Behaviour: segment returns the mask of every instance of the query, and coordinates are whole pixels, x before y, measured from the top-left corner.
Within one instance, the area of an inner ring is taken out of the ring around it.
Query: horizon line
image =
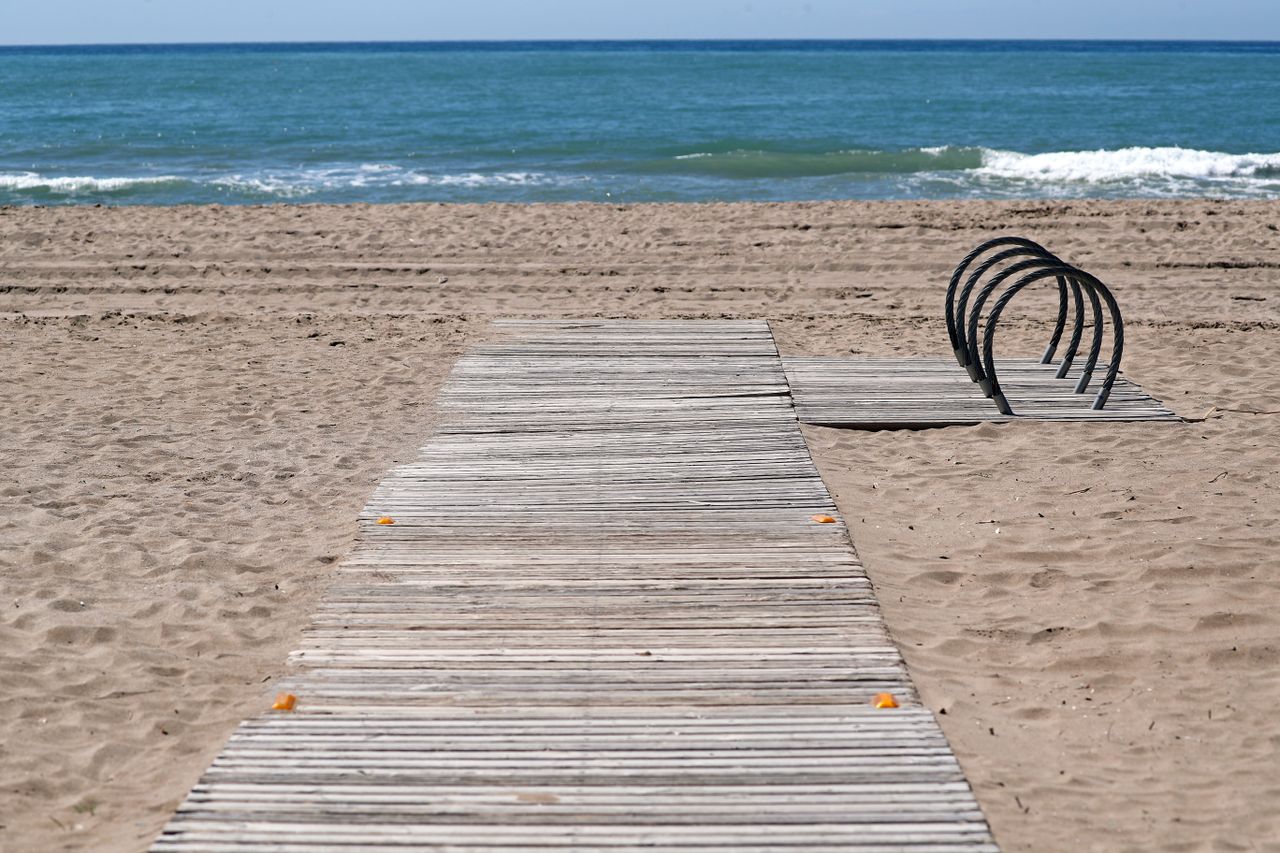
[[[0,43],[0,49],[151,47],[262,46],[271,45],[432,45],[455,44],[557,44],[576,43],[627,44],[654,43],[682,44],[703,43],[808,43],[819,44],[864,43],[1079,43],[1121,44],[1132,43],[1195,44],[1242,44],[1265,45],[1280,44],[1280,39],[1222,38],[1164,38],[1152,37],[1130,38],[1092,37],[1027,38],[937,37],[693,37],[667,38],[581,37],[541,37],[537,38],[449,38],[427,39],[277,39],[251,40],[74,42],[68,43]]]

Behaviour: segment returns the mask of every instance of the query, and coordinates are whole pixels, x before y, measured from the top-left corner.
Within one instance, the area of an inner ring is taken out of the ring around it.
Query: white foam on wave
[[[394,184],[403,171],[395,165],[380,163],[365,163],[352,166],[319,167],[284,170],[267,170],[249,174],[234,173],[205,180],[208,184],[221,189],[254,193],[285,198],[303,197],[324,191]]]
[[[50,176],[32,172],[0,172],[0,192],[32,193],[39,192],[73,196],[78,194],[119,193],[164,184],[183,184],[211,187],[225,192],[251,194],[285,199],[304,198],[318,193],[384,187],[433,186],[467,188],[534,186],[562,183],[570,179],[533,172],[498,172],[425,173],[386,163],[359,164],[182,177],[170,175],[133,177]]]
[[[120,177],[66,176],[51,177],[32,172],[0,173],[0,190],[24,191],[39,190],[54,193],[69,194],[99,192],[118,192],[140,186],[177,182],[183,180],[176,176]]]
[[[301,182],[288,176],[268,174],[250,175],[233,174],[209,180],[208,184],[216,188],[233,191],[253,193],[284,198],[303,197],[333,186],[313,181]]]
[[[424,176],[422,183],[450,186],[476,187],[491,186],[513,186],[542,185],[553,183],[557,180],[542,173],[516,172],[491,174],[471,173],[455,175]]]
[[[1176,147],[1131,147],[1117,150],[1071,151],[1030,154],[986,149],[983,153],[983,166],[974,172],[981,175],[1031,180],[1099,183],[1152,178],[1204,180],[1259,180],[1280,183],[1280,153],[1262,154],[1233,154]]]
[[[299,197],[325,191],[377,187],[436,186],[470,188],[543,185],[557,182],[561,179],[535,172],[513,172],[491,173],[470,172],[451,174],[425,173],[388,164],[361,164],[354,167],[315,168],[300,170],[262,172],[250,175],[238,174],[221,177],[209,182],[217,186],[285,197]]]

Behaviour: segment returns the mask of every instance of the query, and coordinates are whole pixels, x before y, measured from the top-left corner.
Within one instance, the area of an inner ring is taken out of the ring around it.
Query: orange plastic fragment
[[[294,694],[288,693],[279,693],[276,697],[272,706],[272,710],[289,711],[293,711],[297,702],[297,698]]]
[[[811,516],[811,520],[818,523],[826,524],[835,523],[836,519],[830,515],[816,514]]]
[[[383,525],[394,525],[396,522],[392,517],[388,516],[381,516],[377,521],[378,524]]]
[[[894,696],[889,693],[880,693],[874,697],[872,703],[875,708],[880,709],[885,709],[898,708],[899,706]]]

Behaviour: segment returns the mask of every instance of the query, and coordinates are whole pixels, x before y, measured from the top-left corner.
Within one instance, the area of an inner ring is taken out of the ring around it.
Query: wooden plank
[[[154,851],[417,849],[500,850],[592,849],[994,851],[990,831],[933,716],[920,705],[835,506],[809,458],[773,339],[763,321],[640,322],[595,320],[498,322],[499,339],[460,358],[438,403],[446,421],[414,461],[390,472],[361,514],[357,548],[339,567],[281,687],[300,697],[294,713],[265,713],[241,725],[153,846]],[[891,691],[902,707],[877,711],[868,700]],[[833,525],[813,522],[816,512],[837,518]]]
[[[800,422],[857,429],[921,428],[1023,420],[1074,422],[1183,422],[1179,417],[1125,376],[1119,375],[1104,410],[1090,408],[1106,366],[1098,365],[1086,394],[1076,394],[1073,390],[1082,372],[1077,364],[1063,380],[1055,377],[1057,367],[1029,359],[1001,360],[998,376],[1015,415],[1003,416],[952,358],[810,358],[790,357],[782,359]]]

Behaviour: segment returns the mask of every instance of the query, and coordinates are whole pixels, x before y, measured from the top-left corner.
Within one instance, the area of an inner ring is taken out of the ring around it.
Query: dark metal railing
[[[984,242],[963,258],[950,279],[945,303],[948,334],[955,358],[1003,414],[1014,414],[1000,385],[994,359],[994,336],[998,321],[1013,297],[1030,285],[1051,279],[1057,285],[1059,305],[1054,327],[1039,362],[1052,365],[1070,315],[1074,314],[1073,327],[1055,377],[1066,378],[1077,357],[1086,327],[1086,299],[1089,305],[1092,332],[1090,344],[1074,393],[1084,394],[1091,382],[1102,350],[1106,323],[1103,308],[1104,303],[1110,320],[1112,348],[1104,376],[1091,408],[1103,409],[1117,377],[1123,352],[1124,336],[1122,315],[1110,289],[1096,277],[1061,260],[1039,244],[1025,238],[1006,236]],[[982,324],[983,308],[998,290],[999,294]]]

